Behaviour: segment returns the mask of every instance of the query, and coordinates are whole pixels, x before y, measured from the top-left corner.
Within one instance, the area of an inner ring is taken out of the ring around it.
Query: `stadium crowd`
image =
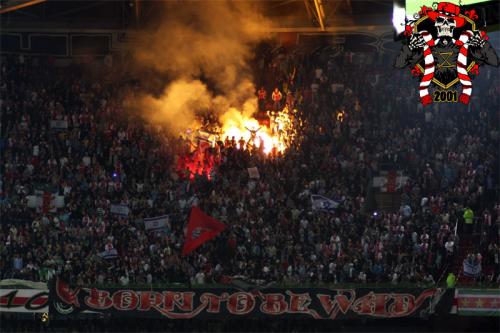
[[[45,281],[58,272],[77,285],[115,283],[122,284],[188,282],[197,284],[229,281],[233,278],[291,283],[369,283],[374,282],[434,284],[448,271],[460,252],[460,235],[480,233],[483,267],[492,267],[490,279],[498,284],[500,216],[498,189],[499,104],[500,88],[497,69],[486,68],[475,81],[471,106],[437,104],[424,108],[418,105],[417,81],[411,80],[409,72],[397,71],[379,58],[370,63],[344,57],[329,57],[327,52],[308,54],[284,51],[263,57],[255,71],[267,94],[259,93],[262,105],[278,109],[276,87],[284,103],[295,106],[302,125],[296,128],[299,137],[284,154],[266,156],[233,147],[222,147],[222,158],[210,180],[199,174],[192,180],[177,173],[176,166],[182,144],[177,135],[165,134],[124,109],[123,100],[141,85],[127,82],[109,83],[87,76],[79,66],[56,68],[42,58],[8,57],[1,60],[1,172],[0,277]],[[184,226],[193,204],[228,226],[226,231],[188,256],[181,256]],[[399,170],[410,179],[401,187],[401,209],[395,213],[375,212],[371,182],[373,176],[387,170]],[[26,198],[37,190],[64,195],[64,205],[54,210],[42,203],[33,209]],[[315,193],[342,203],[335,212],[313,211],[310,196]],[[143,218],[169,215],[168,229],[161,232],[146,232]],[[125,217],[110,213],[111,204],[127,205],[131,212]],[[260,179],[249,179],[248,167],[258,167]],[[473,213],[470,229],[464,219],[466,207]]]

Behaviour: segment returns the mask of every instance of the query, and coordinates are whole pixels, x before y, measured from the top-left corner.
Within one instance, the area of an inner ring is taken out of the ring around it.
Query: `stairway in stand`
[[[477,252],[477,246],[479,242],[477,234],[465,234],[462,232],[459,244],[458,254],[455,258],[453,265],[452,271],[457,277],[457,282],[460,282],[461,285],[471,285],[475,283],[475,279],[463,275],[463,262],[466,258],[468,254]]]
[[[375,199],[378,211],[387,213],[398,212],[400,208],[401,202],[401,194],[399,193],[376,193],[375,195]]]

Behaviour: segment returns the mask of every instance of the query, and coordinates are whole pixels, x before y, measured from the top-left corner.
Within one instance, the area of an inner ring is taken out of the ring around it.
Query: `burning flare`
[[[219,118],[219,123],[206,123],[202,125],[198,122],[186,131],[183,137],[190,147],[190,153],[179,159],[179,163],[177,168],[179,172],[189,171],[189,178],[193,179],[196,174],[205,176],[211,180],[214,166],[220,164],[220,149],[224,147],[245,150],[252,154],[260,153],[270,157],[285,153],[296,138],[296,126],[300,120],[296,117],[296,110],[289,110],[286,106],[281,112],[267,112],[267,118],[259,120],[236,109],[231,108]]]
[[[248,150],[253,153],[256,150],[261,150],[266,155],[280,153],[284,153],[287,148],[289,148],[295,137],[295,131],[294,126],[296,110],[289,110],[286,106],[281,112],[274,112],[268,111],[266,119],[257,120],[257,119],[233,108],[230,109],[220,117],[218,124],[206,124],[204,125],[196,124],[186,131],[186,138],[192,143],[194,147],[198,146],[197,141],[201,140],[209,143],[210,147],[216,147],[218,142],[223,142],[225,147],[232,146],[238,149]]]
[[[221,117],[222,127],[220,137],[231,140],[233,137],[239,143],[245,141],[245,147],[238,144],[237,148],[251,150],[255,148],[259,148],[267,155],[278,152],[283,153],[289,146],[295,135],[292,127],[293,123],[294,113],[289,111],[286,107],[278,114],[274,114],[268,111],[269,120],[267,124],[252,117],[248,117],[241,113],[235,112],[228,112]]]

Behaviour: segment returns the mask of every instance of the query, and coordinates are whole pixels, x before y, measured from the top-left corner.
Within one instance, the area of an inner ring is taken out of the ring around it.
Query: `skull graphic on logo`
[[[441,38],[442,37],[453,37],[453,32],[456,26],[456,23],[454,19],[450,17],[442,16],[438,16],[435,22],[435,26],[437,30],[437,36]]]

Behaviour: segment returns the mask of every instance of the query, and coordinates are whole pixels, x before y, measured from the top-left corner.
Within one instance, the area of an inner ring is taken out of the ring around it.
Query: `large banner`
[[[47,290],[27,289],[0,289],[0,312],[49,312],[49,294]]]
[[[323,319],[350,319],[364,317],[377,318],[425,317],[433,313],[445,314],[450,312],[454,295],[452,289],[341,289],[300,288],[282,289],[270,288],[261,290],[243,291],[231,288],[159,289],[141,290],[122,288],[123,289],[102,289],[78,287],[73,288],[61,280],[51,282],[51,314],[58,316],[67,316],[76,315],[82,312],[100,312],[115,316],[163,317],[173,319],[206,318],[240,318],[272,316]]]

